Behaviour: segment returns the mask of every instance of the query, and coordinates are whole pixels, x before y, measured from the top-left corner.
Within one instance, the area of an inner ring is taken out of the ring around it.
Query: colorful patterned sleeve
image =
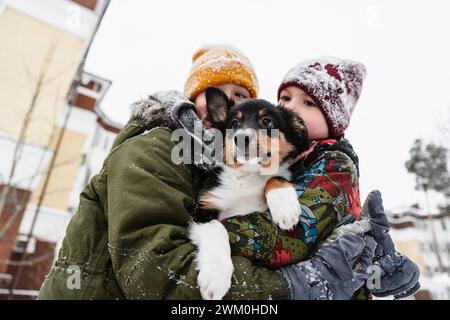
[[[347,155],[339,151],[327,151],[315,162],[292,180],[296,185],[297,195],[301,206],[300,221],[296,227],[290,231],[282,230],[272,222],[268,213],[252,213],[247,215],[230,218],[222,221],[229,233],[232,255],[244,256],[252,260],[256,264],[268,267],[278,267],[298,262],[307,259],[316,248],[318,243],[329,235],[333,229],[340,225],[353,222],[357,218],[360,208],[358,177],[356,167]]]

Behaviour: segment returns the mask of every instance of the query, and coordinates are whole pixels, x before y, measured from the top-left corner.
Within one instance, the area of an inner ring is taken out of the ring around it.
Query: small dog
[[[306,150],[308,134],[302,119],[289,110],[260,99],[248,100],[235,106],[222,91],[216,88],[207,88],[206,96],[208,115],[207,120],[223,134],[224,140],[225,163],[216,167],[207,179],[200,193],[199,200],[201,209],[209,212],[216,211],[218,219],[205,223],[193,223],[189,230],[189,237],[198,249],[196,258],[198,273],[198,283],[203,299],[222,299],[230,288],[233,269],[228,233],[219,220],[255,212],[264,212],[269,209],[274,222],[284,229],[291,229],[299,222],[300,207],[294,186],[290,181],[289,160]]]

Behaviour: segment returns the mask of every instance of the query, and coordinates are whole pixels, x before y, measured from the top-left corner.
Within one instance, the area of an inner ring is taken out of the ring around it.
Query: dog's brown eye
[[[262,125],[267,128],[271,128],[272,126],[272,120],[270,118],[266,117],[264,117],[261,121]]]
[[[232,129],[234,129],[238,128],[239,124],[239,121],[236,119],[234,119],[231,124]]]

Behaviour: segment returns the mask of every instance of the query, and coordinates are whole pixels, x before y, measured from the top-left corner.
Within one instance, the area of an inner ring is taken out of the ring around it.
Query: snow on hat
[[[221,84],[230,83],[240,85],[246,88],[250,93],[252,98],[257,97],[258,91],[258,83],[254,69],[247,57],[236,49],[230,46],[224,45],[205,45],[195,52],[192,58],[193,64],[187,80],[185,84],[184,93],[188,99],[193,100],[200,93],[208,87]]]
[[[355,61],[347,60],[334,57],[319,57],[321,58],[303,61],[288,72],[284,78],[278,90],[278,100],[283,89],[290,86],[295,86],[303,90],[316,101],[325,117],[332,137],[337,137],[341,135],[349,125],[350,119],[359,97],[361,93],[363,81],[366,76],[366,69],[363,64]]]

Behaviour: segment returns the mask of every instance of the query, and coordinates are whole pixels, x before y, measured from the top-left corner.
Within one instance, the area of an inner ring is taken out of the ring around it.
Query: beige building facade
[[[21,268],[28,271],[21,274],[41,273],[32,281],[24,276],[15,285],[18,296],[31,297],[36,294],[42,280],[55,255],[55,251],[63,237],[82,185],[91,173],[89,159],[95,157],[89,153],[96,135],[115,135],[120,126],[112,122],[101,112],[99,104],[111,84],[108,80],[80,70],[87,52],[110,0],[0,0],[0,186],[0,193],[4,201],[0,203],[0,298],[9,292],[19,262],[33,262]],[[59,137],[63,137],[60,146],[56,148]],[[50,167],[54,156],[54,165]],[[44,191],[44,184],[47,179],[47,184]]]

